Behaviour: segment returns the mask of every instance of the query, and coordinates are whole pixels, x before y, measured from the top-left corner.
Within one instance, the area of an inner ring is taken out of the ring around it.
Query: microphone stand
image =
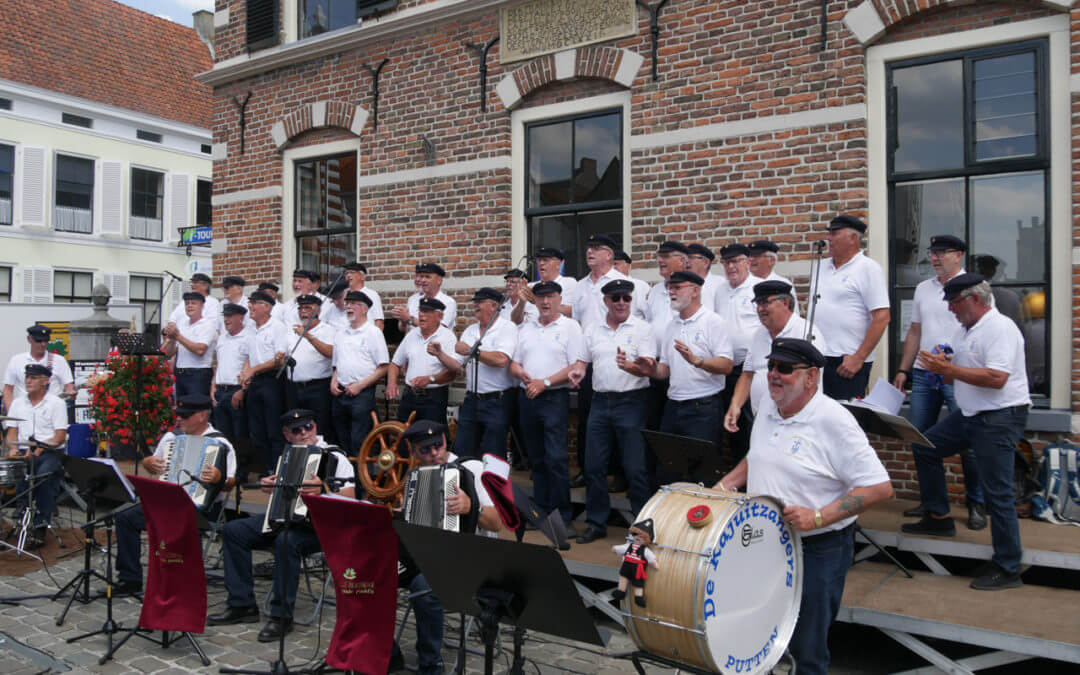
[[[294,344],[286,356],[285,362],[280,365],[275,375],[275,379],[278,379],[291,360],[294,365],[293,355],[309,332],[312,322],[318,318],[319,314],[317,313],[304,323],[302,331]],[[344,270],[331,285],[331,289],[339,283],[344,277]]]
[[[803,339],[812,342],[814,339],[813,328],[816,312],[816,306],[820,296],[819,289],[820,267],[825,247],[825,241],[819,240],[813,243],[814,249],[814,255],[811,274],[812,274],[806,332]]]
[[[157,315],[160,321],[160,312],[163,305],[164,298],[176,281],[180,281],[180,279],[171,273],[167,271],[164,273],[170,277],[169,283],[162,289],[157,306],[151,314],[149,318],[145,319],[144,326],[144,332],[149,333],[149,327],[153,322],[154,317]]]

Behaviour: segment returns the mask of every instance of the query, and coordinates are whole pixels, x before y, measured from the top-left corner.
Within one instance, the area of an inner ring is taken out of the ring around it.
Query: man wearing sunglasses
[[[206,617],[208,625],[224,625],[259,622],[259,612],[254,593],[252,562],[252,549],[273,549],[275,560],[269,619],[257,636],[258,642],[273,642],[283,633],[291,632],[293,627],[292,615],[301,571],[301,558],[321,550],[315,530],[307,523],[291,527],[286,541],[283,531],[262,533],[264,515],[256,515],[231,521],[222,529],[227,607],[222,613]],[[294,408],[281,416],[282,432],[290,445],[314,446],[328,450],[327,479],[334,478],[341,487],[332,491],[324,481],[313,475],[305,477],[300,494],[319,494],[333,491],[344,497],[355,498],[355,467],[338,447],[328,444],[318,432],[314,411]],[[277,475],[270,475],[261,480],[264,492],[271,493]]]
[[[825,675],[829,666],[828,632],[840,606],[845,577],[853,557],[853,529],[857,515],[875,503],[892,497],[893,492],[888,474],[855,418],[838,402],[824,395],[818,387],[826,357],[807,341],[798,338],[776,338],[767,357],[769,397],[763,401],[751,435],[748,456],[716,484],[717,489],[734,490],[745,485],[747,494],[772,496],[785,505],[782,518],[801,534],[803,553],[803,579],[800,612],[789,647],[801,674]]]
[[[144,459],[141,464],[151,476],[159,476],[167,470],[165,455],[166,448],[179,434],[212,437],[226,448],[225,460],[217,466],[205,465],[197,477],[185,477],[191,480],[197,479],[209,484],[220,485],[221,489],[214,503],[204,510],[204,514],[210,520],[217,519],[229,491],[234,484],[237,465],[236,455],[231,443],[209,423],[212,406],[210,397],[198,392],[178,397],[178,403],[175,409],[177,420],[176,430],[165,433],[157,444],[153,455]],[[141,592],[143,584],[140,557],[140,535],[145,529],[145,521],[141,505],[118,513],[116,517],[117,554],[115,566],[118,578],[114,592],[120,594],[132,594]]]
[[[17,397],[26,394],[26,389],[24,383],[26,365],[35,364],[49,368],[52,374],[49,382],[48,393],[58,397],[71,398],[75,393],[73,376],[69,365],[64,357],[47,349],[52,329],[36,324],[27,328],[28,351],[15,354],[9,359],[4,376],[3,401],[4,409],[9,410],[12,403]]]

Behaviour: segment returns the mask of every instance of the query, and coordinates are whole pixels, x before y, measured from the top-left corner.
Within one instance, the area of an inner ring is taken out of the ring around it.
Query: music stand
[[[440,529],[395,521],[393,525],[401,541],[425,577],[445,611],[467,614],[478,618],[485,647],[485,675],[493,673],[494,648],[500,621],[514,626],[514,658],[510,673],[517,675],[522,673],[524,662],[521,651],[525,630],[529,629],[577,641],[603,646],[603,642],[575,587],[563,560],[555,550],[549,547],[444,531]],[[465,639],[460,645],[459,666],[464,673]]]
[[[157,356],[163,355],[153,336],[141,333],[121,332],[113,336],[113,344],[123,356],[136,356],[135,393],[132,403],[135,429],[134,439],[135,447],[135,475],[138,475],[138,468],[141,459],[147,455],[141,424],[142,386],[142,375],[143,357],[148,355]]]
[[[673,434],[642,429],[641,432],[646,442],[657,458],[664,471],[673,475],[677,475],[679,480],[698,479],[695,481],[711,486],[724,476],[714,442]]]

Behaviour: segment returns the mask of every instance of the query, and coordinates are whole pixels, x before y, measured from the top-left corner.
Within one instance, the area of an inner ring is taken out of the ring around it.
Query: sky
[[[214,0],[118,0],[123,4],[134,7],[151,14],[174,21],[188,27],[192,26],[192,13],[197,10],[204,9],[214,12]]]

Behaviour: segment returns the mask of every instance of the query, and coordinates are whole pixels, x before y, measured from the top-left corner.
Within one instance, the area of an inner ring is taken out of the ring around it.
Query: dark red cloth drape
[[[206,579],[196,521],[195,508],[189,496],[180,486],[159,480],[128,476],[141,501],[148,537],[148,576],[139,623],[141,627],[153,630],[204,633],[207,608]]]
[[[332,667],[343,670],[354,670],[364,673],[385,673],[391,656],[397,599],[398,541],[392,523],[391,513],[386,507],[331,497],[304,495],[303,499],[306,504],[334,581],[337,605],[337,619],[325,661]]]

